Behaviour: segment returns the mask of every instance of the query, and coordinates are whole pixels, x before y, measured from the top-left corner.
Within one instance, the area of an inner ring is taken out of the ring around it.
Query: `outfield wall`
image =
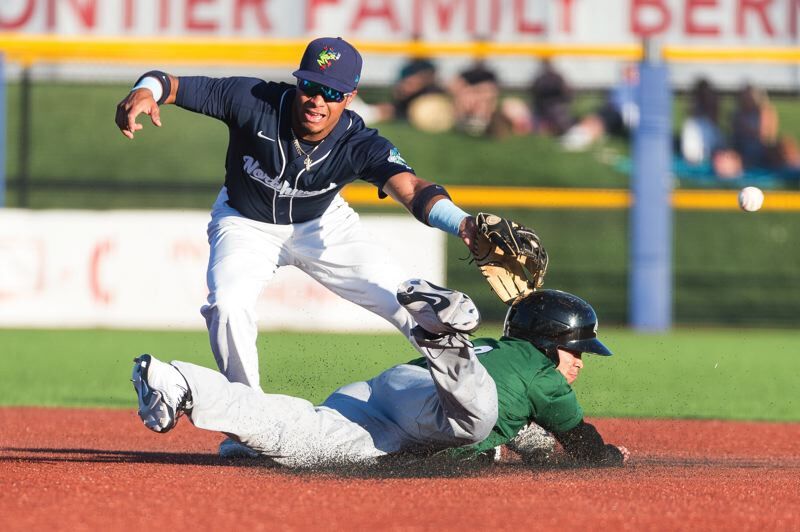
[[[164,329],[205,329],[199,310],[206,298],[205,274],[208,257],[206,234],[209,213],[197,211],[35,211],[9,209],[0,211],[0,327],[98,327]],[[295,267],[281,268],[258,300],[257,311],[260,329],[350,331],[374,331],[393,330],[386,322],[369,312],[335,295]],[[376,236],[376,253],[409,272],[409,276],[422,277],[440,284],[444,283],[445,251],[443,232],[424,226],[409,216],[362,216],[365,228]]]
[[[0,327],[88,327],[203,328],[199,309],[205,298],[205,267],[209,249],[205,239],[206,211],[31,211],[8,209],[0,211]],[[799,327],[800,319],[800,237],[797,210],[767,209],[754,214],[724,209],[677,209],[675,214],[674,283],[674,320],[680,326],[750,326]],[[574,292],[592,302],[604,324],[627,324],[628,213],[626,208],[557,207],[515,208],[484,205],[482,209],[509,217],[537,230],[552,258],[544,286]],[[385,219],[402,239],[385,239],[384,244],[399,246],[396,255],[409,270],[469,293],[477,302],[486,322],[499,322],[507,309],[491,292],[459,240],[423,226],[407,214],[396,211],[362,216],[368,228]],[[362,323],[381,327],[383,322],[335,297],[298,271],[286,268],[262,296],[259,311],[262,328],[333,329]],[[330,319],[348,318],[348,324],[326,323]],[[735,198],[735,191],[727,191],[728,198]],[[271,298],[281,303],[270,308]],[[770,203],[774,193],[766,193]]]

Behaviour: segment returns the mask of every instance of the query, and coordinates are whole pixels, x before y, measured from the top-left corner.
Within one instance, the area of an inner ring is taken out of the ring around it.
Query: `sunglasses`
[[[334,102],[338,103],[343,101],[350,93],[345,93],[327,86],[314,82],[298,78],[298,87],[303,93],[312,98],[318,95],[322,95],[323,99],[327,102]]]

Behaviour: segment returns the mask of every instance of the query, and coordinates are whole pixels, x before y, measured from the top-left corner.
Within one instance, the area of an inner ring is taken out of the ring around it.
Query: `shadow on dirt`
[[[110,463],[135,464],[193,465],[267,469],[298,476],[375,479],[442,478],[464,478],[526,474],[533,475],[559,471],[583,471],[586,475],[621,469],[610,467],[591,467],[573,462],[565,456],[555,455],[549,462],[530,464],[517,460],[498,462],[485,458],[463,461],[441,456],[410,457],[406,456],[393,457],[371,465],[342,465],[297,469],[291,469],[280,465],[266,458],[223,458],[211,453],[189,453],[105,450],[86,448],[1,448],[0,453],[0,462],[59,463]],[[652,470],[675,468],[728,468],[800,470],[800,460],[794,459],[698,458],[685,458],[668,456],[636,456],[624,469]]]
[[[140,463],[190,465],[239,465],[231,460],[224,459],[214,454],[154,452],[140,451],[120,451],[83,448],[62,449],[56,448],[1,448],[0,462],[75,462],[98,463]]]
[[[437,455],[431,456],[392,456],[372,465],[336,465],[297,469],[284,467],[266,458],[223,458],[214,454],[108,450],[85,448],[34,448],[11,447],[0,449],[0,462],[59,463],[110,463],[184,465],[263,468],[300,476],[321,476],[359,478],[458,478],[499,474],[524,471],[540,471],[582,468],[574,464],[556,460],[546,464],[530,465],[518,462],[497,463],[490,459],[482,458],[465,461]]]

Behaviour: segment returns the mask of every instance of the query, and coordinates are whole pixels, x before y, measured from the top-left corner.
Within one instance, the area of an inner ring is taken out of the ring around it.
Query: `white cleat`
[[[191,398],[188,385],[182,374],[173,366],[157,359],[148,354],[136,357],[132,375],[132,381],[138,397],[138,413],[146,427],[155,432],[163,433],[172,429],[177,423],[178,419],[185,409],[190,408]]]
[[[256,458],[260,456],[260,453],[241,443],[229,438],[227,438],[221,442],[218,449],[218,453],[220,457],[233,459],[252,458]]]
[[[422,279],[410,279],[399,286],[397,293],[397,300],[411,315],[414,320],[427,332],[438,335],[445,334],[465,333],[469,334],[475,331],[480,325],[480,314],[474,303],[469,296],[460,292],[437,286]]]

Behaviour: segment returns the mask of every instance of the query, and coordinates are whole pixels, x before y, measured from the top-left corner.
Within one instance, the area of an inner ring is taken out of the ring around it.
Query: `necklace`
[[[290,129],[292,134],[294,147],[298,154],[305,157],[304,163],[306,171],[310,171],[312,161],[311,156],[319,147],[324,141],[324,139],[318,144],[309,152],[305,152],[302,148],[293,130]]]

